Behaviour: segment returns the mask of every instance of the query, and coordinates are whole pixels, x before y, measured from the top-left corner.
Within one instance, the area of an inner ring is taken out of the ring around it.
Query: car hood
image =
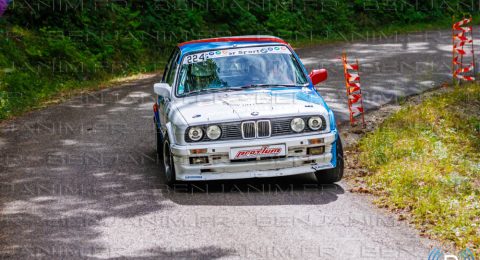
[[[318,94],[306,88],[298,88],[293,89],[281,89],[249,90],[238,92],[229,92],[198,96],[185,98],[175,103],[178,110],[188,124],[188,125],[205,124],[229,121],[240,121],[261,118],[271,118],[287,116],[304,115],[320,114],[328,118],[328,112],[324,101]]]

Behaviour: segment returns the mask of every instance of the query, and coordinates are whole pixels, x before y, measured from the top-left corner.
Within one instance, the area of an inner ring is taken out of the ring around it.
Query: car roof
[[[237,36],[227,37],[211,38],[189,41],[178,44],[178,46],[182,53],[183,54],[191,52],[205,51],[213,49],[217,49],[233,47],[241,47],[254,46],[265,45],[280,44],[287,45],[289,44],[282,39],[277,37],[265,35],[251,35],[247,36]]]

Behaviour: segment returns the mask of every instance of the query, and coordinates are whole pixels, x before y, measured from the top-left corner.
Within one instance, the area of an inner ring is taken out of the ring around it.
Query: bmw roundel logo
[[[259,112],[252,112],[251,115],[254,116],[258,116],[259,114]]]

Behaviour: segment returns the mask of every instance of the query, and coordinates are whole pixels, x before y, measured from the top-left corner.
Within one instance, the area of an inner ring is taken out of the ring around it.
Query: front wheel
[[[165,176],[166,180],[166,184],[170,186],[174,185],[176,181],[175,167],[174,164],[173,155],[171,151],[170,145],[168,140],[164,140],[163,143],[163,155],[162,159],[163,163]]]
[[[319,184],[329,184],[340,181],[342,179],[344,171],[343,147],[341,140],[339,135],[338,137],[335,143],[336,143],[336,167],[331,169],[318,171],[315,172],[315,175]]]

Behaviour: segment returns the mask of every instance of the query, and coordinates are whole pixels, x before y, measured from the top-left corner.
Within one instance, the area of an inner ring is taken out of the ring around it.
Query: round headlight
[[[310,117],[308,121],[308,125],[311,130],[319,130],[322,126],[322,121],[320,117],[318,116],[313,116],[315,117]]]
[[[198,127],[192,127],[191,129],[190,127],[188,134],[190,139],[194,141],[199,141],[203,136],[203,132],[202,128]]]
[[[208,138],[212,140],[216,140],[216,139],[220,138],[221,134],[221,130],[219,126],[215,125],[212,125],[207,128],[207,132],[206,133]]]
[[[301,118],[294,118],[291,122],[291,129],[296,132],[298,133],[303,131],[305,127],[305,121]]]

